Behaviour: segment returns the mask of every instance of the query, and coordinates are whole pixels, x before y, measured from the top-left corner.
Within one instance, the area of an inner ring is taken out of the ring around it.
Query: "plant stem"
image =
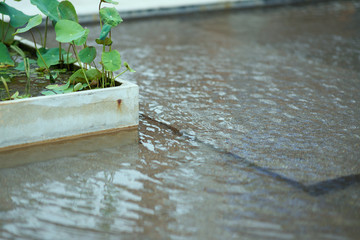
[[[115,86],[115,82],[114,73],[112,72],[110,72],[111,84],[111,86],[115,87],[113,86]]]
[[[102,23],[101,18],[99,13],[100,28],[101,30],[102,28]],[[99,10],[100,12],[102,1],[103,0],[100,0],[99,6]]]
[[[103,64],[101,64],[102,66],[102,83],[104,89],[105,87],[106,73],[105,69]],[[105,44],[104,42],[103,47],[102,53],[103,52],[104,53],[106,51]]]
[[[45,66],[45,67],[49,73],[50,75],[50,79],[52,78],[49,67],[47,65],[39,50],[37,47],[35,38],[31,30],[30,31],[30,32],[32,36],[34,44],[36,50],[39,55],[39,56],[43,62]]]
[[[93,62],[92,62],[95,68],[99,71],[99,69],[98,69],[96,64],[94,60]]]
[[[101,77],[102,75],[101,79],[102,77],[102,87],[105,88],[106,72],[103,64],[100,65],[102,65],[102,69],[101,73],[102,71]],[[101,7],[101,5],[103,1],[101,0],[100,0],[99,5],[99,17],[100,25],[100,29],[102,29],[103,25],[101,19],[100,13]],[[105,52],[106,50],[105,46],[105,42],[104,40],[102,52]]]
[[[40,41],[43,46],[44,46],[43,38],[39,29],[36,29],[40,37]]]
[[[4,35],[4,23],[5,25],[4,18],[4,14],[2,14],[2,42],[4,42],[5,41],[6,33]],[[3,1],[5,4],[5,0]]]
[[[4,23],[5,25],[4,18],[4,14],[2,14],[2,41],[3,43],[5,38],[4,31]]]
[[[6,30],[4,35],[3,36],[3,43],[6,39],[6,35],[8,34],[9,27],[10,29],[10,24],[8,24],[8,26]]]
[[[127,69],[125,70],[119,74],[115,76],[115,78],[113,79],[115,79],[123,74],[129,70]]]
[[[75,42],[73,40],[73,44],[72,44],[75,55],[79,65],[80,65],[80,67],[84,75],[86,81],[90,89],[91,89],[91,87],[86,75],[85,71],[83,67],[79,57],[75,46]]]
[[[10,93],[8,87],[8,86],[5,79],[2,77],[1,76],[1,80],[5,87],[5,89],[8,95],[9,99],[11,99]]]
[[[62,46],[60,41],[59,43],[59,59],[61,69],[63,66],[62,51]]]
[[[4,34],[4,23],[5,25],[4,18],[4,14],[2,14],[2,42],[6,41],[5,40],[6,34]],[[5,0],[3,1],[5,4]]]
[[[29,60],[28,58],[24,58],[24,66],[27,78],[26,89],[25,89],[27,97],[28,96],[30,96],[30,67]]]
[[[71,46],[71,44],[69,44],[69,47],[67,53],[67,64],[68,70],[70,70],[69,57],[70,50]]]
[[[44,45],[43,43],[44,48],[46,48],[47,36],[48,25],[48,21],[49,17],[47,15],[46,20],[45,28],[44,39]]]
[[[112,38],[111,37],[111,29],[109,33],[110,43],[111,41]],[[110,44],[109,49],[110,52],[112,49],[112,44]]]
[[[105,80],[106,78],[104,69],[103,68],[102,75],[102,88],[105,88]]]

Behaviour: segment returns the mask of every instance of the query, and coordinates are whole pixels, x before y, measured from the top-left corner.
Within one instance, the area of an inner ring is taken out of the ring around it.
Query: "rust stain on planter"
[[[118,110],[122,109],[121,108],[121,105],[122,101],[123,100],[119,99],[117,101]]]

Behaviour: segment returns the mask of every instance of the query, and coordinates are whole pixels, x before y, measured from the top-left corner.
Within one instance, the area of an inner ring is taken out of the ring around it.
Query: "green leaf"
[[[15,45],[10,45],[11,48],[19,54],[22,58],[26,58],[26,56],[24,52],[19,47]]]
[[[121,58],[120,54],[117,50],[113,50],[111,51],[102,53],[102,63],[106,71],[115,71],[121,68]]]
[[[124,66],[131,72],[137,72],[134,70],[129,66],[127,62],[124,62]]]
[[[46,63],[46,64],[48,67],[59,64],[59,48],[53,48],[46,50],[42,50],[42,56]],[[41,57],[38,56],[37,62],[39,67],[45,67],[45,66],[41,58]],[[64,49],[62,49],[62,53],[63,55],[66,53]]]
[[[113,5],[118,5],[118,2],[110,0],[103,0],[103,2],[108,3],[115,4]]]
[[[56,95],[56,93],[52,91],[49,91],[45,90],[40,93],[46,96],[55,95]]]
[[[102,21],[106,24],[110,25],[113,27],[117,26],[119,24],[123,21],[118,12],[114,7],[110,8],[104,7],[106,8],[101,8],[99,12],[100,17]]]
[[[96,43],[102,45],[108,46],[112,45],[112,40],[110,38],[106,37],[104,40],[98,39],[95,40]]]
[[[45,78],[51,82],[51,83],[55,83],[55,80],[58,78],[59,74],[58,72],[52,72],[48,73],[46,76],[45,74]]]
[[[75,58],[71,57],[72,55],[70,52],[69,57],[67,57],[67,53],[65,54],[63,54],[63,59],[65,64],[71,64],[77,61]]]
[[[83,49],[79,52],[79,57],[81,61],[81,62],[90,64],[95,58],[96,56],[96,48],[94,47],[87,47]]]
[[[123,21],[118,12],[115,8],[101,8],[99,12],[100,16],[101,19],[104,23],[103,27],[102,27],[99,39],[101,40],[105,40],[105,39],[110,31],[111,31],[111,28],[116,26],[122,22]]]
[[[18,67],[15,67],[16,70],[25,71],[24,61],[22,61],[16,66]],[[29,59],[29,64],[34,64],[38,62],[32,59]]]
[[[90,31],[89,29],[85,29],[85,34],[83,36],[76,40],[74,40],[75,45],[80,46],[85,44],[87,40],[88,35]]]
[[[86,82],[84,74],[82,69],[79,69],[71,75],[69,79],[69,83],[70,82],[74,84],[80,82]]]
[[[69,79],[69,82],[73,83],[73,84],[81,82],[81,83],[85,84],[86,82],[86,80],[84,75],[82,69],[78,69],[77,71],[73,73]],[[95,69],[87,69],[89,70],[85,70],[86,77],[87,77],[89,81],[97,80],[101,78],[101,73],[99,70]]]
[[[14,99],[14,100],[19,98],[18,95],[19,97],[19,93],[17,90],[10,98],[10,99]]]
[[[99,39],[101,40],[105,40],[108,34],[111,30],[112,26],[108,24],[104,24],[101,30],[100,36]]]
[[[86,75],[89,81],[100,79],[102,74],[101,73],[99,70],[92,68],[94,69],[90,69],[86,70]]]
[[[0,78],[4,86],[8,96],[10,99],[10,94],[9,89],[7,83],[7,79],[4,79],[1,75]]]
[[[78,83],[73,87],[73,91],[75,92],[83,89],[83,84],[79,82],[80,83]]]
[[[14,62],[10,56],[9,52],[7,48],[4,44],[0,42],[0,67],[5,66],[14,66]]]
[[[47,49],[42,48],[38,50],[40,52],[48,67],[59,64],[60,63],[59,58],[59,48],[55,48]],[[73,54],[69,53],[69,58],[67,52],[63,49],[61,49],[62,58],[63,58],[65,64],[70,64],[76,62],[76,59],[72,57],[72,55]],[[37,52],[38,59],[37,58],[37,62],[38,66],[44,68],[45,66],[41,58]]]
[[[0,20],[0,35],[2,40],[4,38],[4,34],[6,34],[3,43],[11,44],[14,40],[13,32],[14,34],[15,30],[16,29],[9,24],[10,23],[4,22]]]
[[[47,85],[45,88],[52,90],[60,87],[59,86],[58,84],[54,84],[52,85]]]
[[[69,88],[70,84],[70,82],[69,80],[66,84],[58,85],[59,84],[50,85],[46,86],[47,89],[57,91],[63,91]]]
[[[76,22],[69,20],[60,20],[55,24],[56,40],[59,42],[65,43],[69,43],[75,40],[79,39],[85,35],[86,33],[85,29],[79,24]]]
[[[57,22],[59,19],[57,8],[59,4],[60,3],[56,0],[31,0],[31,4],[35,5],[40,11],[50,18],[50,20]]]
[[[1,13],[10,17],[10,25],[14,27],[15,28],[21,27],[27,23],[33,16],[29,16],[18,10],[10,6],[3,2],[0,2],[0,13]]]
[[[19,33],[22,33],[26,32],[31,29],[41,24],[42,20],[42,18],[40,14],[39,14],[35,16],[30,19],[29,20],[27,25],[25,26],[27,27],[17,29],[17,31],[12,35],[15,35]]]
[[[6,83],[10,83],[12,81],[8,78],[5,78],[1,77],[3,81],[4,80]]]
[[[61,92],[64,93],[68,93],[73,92],[73,87],[75,86],[71,85],[70,84],[69,88],[66,89]]]
[[[78,22],[78,17],[75,9],[73,5],[70,1],[62,1],[58,6],[58,12],[60,16],[61,19],[65,19],[73,21]]]
[[[48,50],[45,48],[43,47],[38,49],[41,54],[45,54]]]

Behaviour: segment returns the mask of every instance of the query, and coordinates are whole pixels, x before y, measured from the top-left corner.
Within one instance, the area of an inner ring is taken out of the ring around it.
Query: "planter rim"
[[[22,102],[34,101],[36,99],[50,99],[62,97],[70,95],[76,95],[80,96],[89,95],[93,94],[97,92],[102,92],[113,91],[111,90],[118,88],[131,87],[135,87],[138,85],[129,82],[117,79],[115,81],[122,84],[119,86],[104,88],[92,89],[74,92],[65,93],[61,94],[47,95],[41,95],[22,99],[8,100],[4,101],[0,101],[0,105],[13,104],[13,103]]]

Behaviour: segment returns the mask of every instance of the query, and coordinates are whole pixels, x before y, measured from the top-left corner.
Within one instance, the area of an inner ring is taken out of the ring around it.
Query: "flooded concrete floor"
[[[154,239],[358,239],[360,235],[360,93],[360,31],[360,1],[342,1],[300,6],[189,15],[126,22],[113,32],[114,47],[122,52],[122,58],[138,71],[134,74],[127,74],[124,78],[140,85],[141,103],[140,130],[129,131],[0,153],[0,238],[7,239]],[[89,26],[90,32],[99,32],[96,25]],[[91,41],[97,38],[95,34],[90,36]]]

